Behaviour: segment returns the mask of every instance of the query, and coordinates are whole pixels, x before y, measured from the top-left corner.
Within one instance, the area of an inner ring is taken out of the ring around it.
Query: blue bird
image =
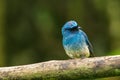
[[[76,21],[69,21],[65,23],[65,24],[62,28],[63,42],[63,46],[65,50],[67,55],[72,58],[83,58],[90,57],[94,56],[93,51],[93,49],[91,43],[89,41],[87,36],[83,30],[82,32],[80,25],[79,27]]]

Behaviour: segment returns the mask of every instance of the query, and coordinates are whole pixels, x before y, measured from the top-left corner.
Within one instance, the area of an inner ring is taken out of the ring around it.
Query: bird
[[[67,22],[63,25],[61,32],[62,30],[62,34],[63,38],[62,41],[64,49],[67,55],[71,58],[81,58],[94,57],[93,48],[89,40],[88,39],[87,35],[86,34],[78,24],[76,21],[72,20]]]

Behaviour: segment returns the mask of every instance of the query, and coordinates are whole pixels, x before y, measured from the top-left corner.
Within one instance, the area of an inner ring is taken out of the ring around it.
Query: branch
[[[34,64],[18,66],[8,67],[1,67],[0,70],[0,80],[3,79],[38,79],[42,80],[46,79],[63,80],[77,80],[82,78],[83,79],[88,79],[107,77],[120,76],[120,55],[116,56],[112,56],[96,57],[92,58],[78,59],[62,60],[55,60],[44,62]]]

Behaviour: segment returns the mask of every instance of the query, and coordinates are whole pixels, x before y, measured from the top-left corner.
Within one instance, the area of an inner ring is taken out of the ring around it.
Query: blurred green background
[[[120,0],[57,0],[5,0],[0,0],[0,66],[8,66],[19,65],[35,63],[43,61],[52,60],[68,59],[70,58],[66,55],[64,50],[62,46],[62,40],[61,29],[65,22],[71,20],[76,20],[87,34],[91,43],[93,44],[94,50],[96,56],[114,55],[118,55],[120,52]]]

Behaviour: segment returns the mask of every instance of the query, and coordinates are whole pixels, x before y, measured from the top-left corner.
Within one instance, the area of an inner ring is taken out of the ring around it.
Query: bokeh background
[[[78,23],[83,29],[87,34],[91,43],[93,44],[94,51],[96,56],[115,55],[116,55],[120,54],[120,0],[57,0],[5,0],[0,0],[0,66],[12,66],[17,65],[30,64],[39,62],[43,61],[54,60],[68,59],[70,58],[66,55],[64,50],[62,46],[62,40],[61,29],[65,22],[69,21],[70,20],[76,20]]]
[[[76,20],[78,23],[83,29],[87,34],[91,43],[92,43],[94,50],[96,56],[117,55],[120,55],[120,0],[57,0],[5,0],[0,0],[0,67],[5,66],[11,66],[29,64],[45,61],[52,60],[59,60],[68,59],[70,58],[66,55],[64,50],[62,46],[62,40],[61,29],[65,22],[69,21],[70,20]],[[105,80],[119,80],[120,78],[115,78],[109,79],[111,78]]]

